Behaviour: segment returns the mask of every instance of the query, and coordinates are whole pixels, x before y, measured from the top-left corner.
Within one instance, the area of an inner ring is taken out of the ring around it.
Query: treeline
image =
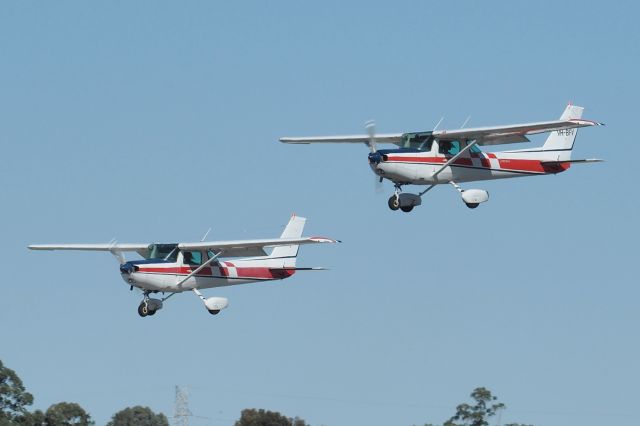
[[[8,368],[0,360],[0,426],[92,426],[96,424],[89,414],[79,404],[72,402],[62,402],[51,405],[46,411],[38,410],[32,411],[28,409],[33,403],[34,398],[25,388],[19,376],[12,370]],[[155,413],[148,407],[135,406],[126,408],[114,414],[107,426],[170,426],[167,417],[161,413]]]
[[[14,371],[5,367],[0,360],[0,426],[92,426],[96,424],[91,417],[79,404],[71,402],[61,402],[52,405],[44,412],[40,410],[30,411],[29,407],[33,404],[33,396],[27,392],[21,380]],[[474,390],[470,395],[473,402],[459,404],[454,415],[441,426],[489,426],[489,420],[507,406],[497,401],[497,397],[493,396],[489,390],[481,387]],[[114,414],[107,426],[169,426],[169,421],[163,413],[155,413],[149,407],[136,406],[123,409]],[[304,420],[297,417],[291,418],[276,412],[260,409],[245,409],[233,426],[309,426]],[[526,426],[521,424],[511,423],[503,426]],[[423,426],[436,426],[432,423],[424,423]]]

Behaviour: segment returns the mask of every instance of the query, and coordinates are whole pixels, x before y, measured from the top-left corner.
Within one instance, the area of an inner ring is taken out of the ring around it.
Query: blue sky
[[[244,407],[267,408],[303,418],[314,425],[403,425],[445,421],[476,386],[487,386],[509,406],[500,420],[547,425],[635,425],[640,352],[637,276],[638,205],[634,185],[638,180],[636,132],[639,62],[638,6],[632,2],[533,3],[517,2],[232,2],[66,2],[3,2],[0,6],[0,179],[2,255],[5,274],[0,306],[1,360],[20,374],[40,409],[59,401],[78,401],[102,425],[119,409],[140,403],[172,415],[175,384],[190,386],[191,412],[209,419],[193,419],[193,424],[232,424]],[[580,130],[574,156],[606,158],[606,163],[578,167],[558,176],[466,184],[489,190],[492,200],[474,211],[466,209],[453,188],[436,188],[411,215],[391,212],[385,205],[392,186],[376,196],[364,146],[285,146],[276,141],[283,136],[362,133],[364,121],[375,117],[380,132],[430,129],[444,115],[443,127],[458,127],[470,114],[474,126],[555,119],[569,101],[586,107],[585,117],[605,122],[607,127]],[[140,319],[135,311],[141,297],[123,284],[112,256],[98,253],[42,253],[25,250],[29,243],[76,242],[138,242],[198,240],[210,226],[212,239],[278,236],[292,211],[309,218],[307,232],[343,239],[341,246],[303,247],[300,265],[331,267],[331,271],[298,275],[282,282],[206,291],[230,299],[230,308],[212,318],[193,294],[172,298],[156,317]]]

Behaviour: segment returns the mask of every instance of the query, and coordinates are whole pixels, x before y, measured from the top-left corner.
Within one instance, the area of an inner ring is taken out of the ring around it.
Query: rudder
[[[306,218],[299,217],[294,214],[289,221],[280,237],[281,238],[297,238],[301,237],[305,226]],[[269,257],[272,258],[293,258],[293,262],[295,265],[295,258],[298,253],[299,245],[290,245],[288,246],[278,246],[274,248]]]
[[[577,135],[577,128],[573,128],[569,129],[565,129],[554,131],[549,135],[542,148],[543,151],[565,151],[568,153],[560,156],[567,160],[570,159],[570,151],[572,150],[575,139]],[[566,108],[559,120],[581,119],[584,109],[583,107],[575,106],[570,104]]]

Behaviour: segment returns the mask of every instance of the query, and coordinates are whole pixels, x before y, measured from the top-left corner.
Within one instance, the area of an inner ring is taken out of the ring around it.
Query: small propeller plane
[[[205,307],[211,314],[215,315],[228,306],[228,299],[223,297],[213,297],[205,298],[199,290],[209,288],[285,279],[291,277],[298,270],[321,270],[325,268],[301,268],[295,266],[300,245],[324,243],[335,243],[339,241],[323,237],[301,237],[306,219],[293,215],[279,238],[229,241],[158,244],[122,244],[113,242],[105,244],[52,244],[27,246],[32,250],[63,250],[106,251],[114,255],[120,262],[120,274],[132,291],[135,286],[143,291],[143,299],[138,308],[139,315],[143,317],[154,314],[163,307],[163,302],[179,292],[192,291],[201,299]],[[126,261],[123,252],[136,252],[145,259]],[[151,298],[150,293],[171,293],[161,299]],[[232,261],[221,261],[220,258],[239,258]],[[268,255],[264,248],[273,248]]]
[[[569,104],[559,120],[510,125],[486,127],[375,135],[375,123],[367,122],[368,135],[307,137],[284,137],[279,141],[290,144],[332,143],[365,143],[370,149],[368,160],[371,168],[381,182],[385,179],[392,181],[395,189],[388,201],[389,209],[409,212],[422,203],[422,196],[436,186],[442,184],[450,184],[458,191],[467,207],[474,208],[489,199],[488,191],[480,189],[462,189],[458,183],[495,179],[556,174],[567,170],[574,163],[587,163],[603,161],[598,159],[571,160],[571,155],[578,128],[602,125],[604,123],[581,119],[584,108]],[[551,133],[542,147],[491,153],[482,152],[479,147],[484,146],[529,142],[527,135]],[[426,189],[416,194],[402,193],[402,186],[409,185],[428,185]],[[377,143],[395,144],[399,148],[378,150]]]

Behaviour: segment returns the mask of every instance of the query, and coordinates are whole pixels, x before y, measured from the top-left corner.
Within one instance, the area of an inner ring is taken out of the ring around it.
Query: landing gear
[[[163,307],[163,302],[166,298],[162,299],[162,300],[148,297],[151,291],[145,290],[143,294],[144,299],[137,308],[138,314],[142,317],[150,316],[154,315],[157,311]]]
[[[138,313],[141,317],[145,317],[149,315],[149,312],[148,307],[145,301],[144,301],[139,305],[138,309]]]
[[[388,204],[389,208],[393,211],[401,210],[406,213],[411,212],[415,206],[419,206],[422,202],[421,197],[422,194],[418,194],[402,193],[401,184],[397,183],[393,185],[395,186],[394,193],[389,199]]]
[[[489,197],[488,191],[477,189],[463,190],[455,181],[448,182],[459,192],[463,201],[468,208],[473,209],[478,208],[479,204],[488,201]]]
[[[220,313],[220,310],[208,310],[209,313],[213,315],[216,315]]]
[[[389,208],[394,211],[398,210],[400,207],[400,203],[398,194],[395,194],[389,198],[388,203]]]

